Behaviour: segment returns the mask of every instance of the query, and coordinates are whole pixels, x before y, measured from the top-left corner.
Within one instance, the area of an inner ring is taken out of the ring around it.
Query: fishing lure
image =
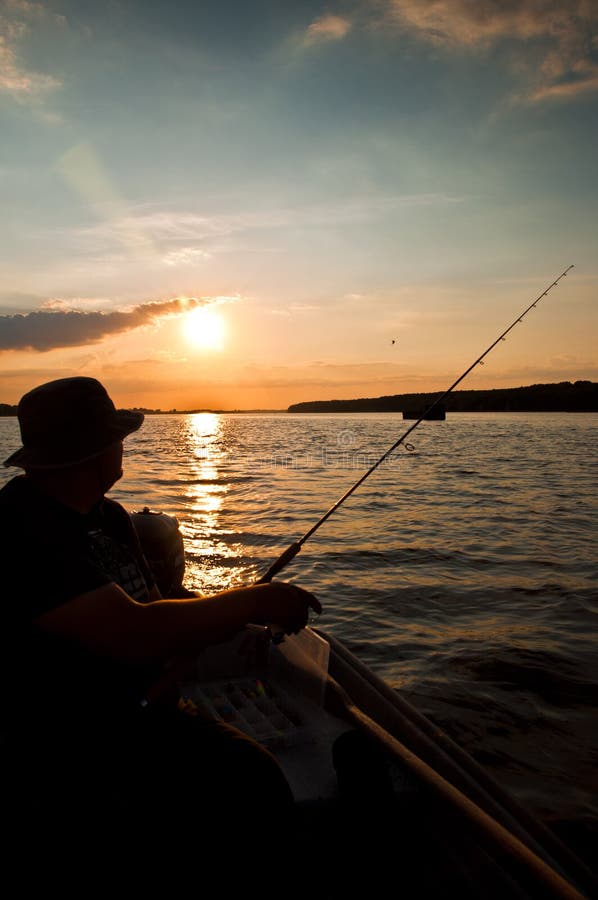
[[[568,273],[574,266],[570,265],[493,341],[490,345],[454,382],[446,391],[436,398],[422,414],[380,458],[341,496],[319,520],[296,542],[291,544],[278,558],[263,576],[259,579],[258,584],[268,582],[287,566],[300,551],[303,545],[321,526],[394,451],[402,444],[411,449],[410,445],[405,444],[406,438],[415,430],[434,408],[438,406],[466,377],[477,365],[483,365],[484,358],[493,350],[496,345],[505,339],[507,335],[517,324],[521,323],[523,319]]]

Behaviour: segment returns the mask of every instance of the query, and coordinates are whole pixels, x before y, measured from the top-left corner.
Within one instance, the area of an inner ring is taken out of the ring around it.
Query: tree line
[[[446,412],[598,412],[598,383],[586,381],[551,383],[514,388],[483,390],[463,390],[451,392],[443,402]],[[296,413],[309,412],[400,412],[428,408],[443,392],[430,393],[412,393],[391,395],[374,398],[364,398],[349,400],[312,401],[297,403],[288,407],[288,412]]]

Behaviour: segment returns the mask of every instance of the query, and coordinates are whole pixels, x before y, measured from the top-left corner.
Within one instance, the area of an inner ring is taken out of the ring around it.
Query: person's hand
[[[253,589],[256,593],[256,611],[257,621],[267,624],[276,623],[286,634],[297,633],[307,625],[310,608],[318,614],[322,612],[321,604],[313,594],[291,583],[274,581],[269,583],[255,585]]]

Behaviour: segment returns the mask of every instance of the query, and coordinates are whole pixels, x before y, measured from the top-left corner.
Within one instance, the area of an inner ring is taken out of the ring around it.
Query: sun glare
[[[183,325],[186,338],[189,342],[203,349],[218,350],[223,349],[225,329],[223,320],[217,313],[207,307],[199,307],[187,314]]]

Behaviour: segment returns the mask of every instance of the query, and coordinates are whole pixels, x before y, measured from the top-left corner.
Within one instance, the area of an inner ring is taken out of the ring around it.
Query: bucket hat
[[[23,446],[5,460],[4,466],[16,466],[27,469],[51,469],[66,468],[97,457],[106,449],[140,427],[145,415],[137,411],[116,409],[103,385],[95,379],[86,377],[73,377],[52,381],[36,387],[21,398],[17,410]]]

